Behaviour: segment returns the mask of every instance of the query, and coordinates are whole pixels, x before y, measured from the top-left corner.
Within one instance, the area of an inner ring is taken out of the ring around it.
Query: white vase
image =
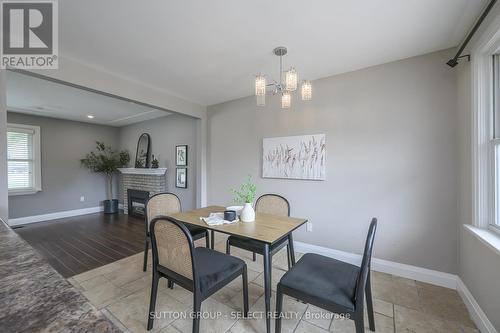
[[[255,212],[252,206],[252,203],[245,203],[243,208],[241,212],[241,216],[240,217],[242,222],[253,222],[255,219]]]

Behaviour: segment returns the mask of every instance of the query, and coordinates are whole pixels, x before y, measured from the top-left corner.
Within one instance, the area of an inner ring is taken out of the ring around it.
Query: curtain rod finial
[[[458,63],[459,62],[455,59],[450,59],[446,64],[451,67],[454,68]]]

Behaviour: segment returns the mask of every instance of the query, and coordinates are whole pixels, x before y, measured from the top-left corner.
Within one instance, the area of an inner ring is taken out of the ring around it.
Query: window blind
[[[7,147],[8,169],[8,190],[26,189],[30,189],[34,187],[33,166],[33,131],[25,129],[9,129],[7,133]]]

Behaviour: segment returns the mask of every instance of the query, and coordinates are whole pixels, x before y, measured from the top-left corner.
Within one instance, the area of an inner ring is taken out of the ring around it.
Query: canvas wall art
[[[281,178],[292,179],[315,180],[325,180],[326,166],[326,134],[309,135],[267,138],[263,138],[263,178]]]

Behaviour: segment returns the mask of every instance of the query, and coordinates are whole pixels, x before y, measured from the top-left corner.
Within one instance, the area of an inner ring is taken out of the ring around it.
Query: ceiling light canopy
[[[290,108],[291,104],[291,92],[295,92],[298,87],[298,74],[295,68],[291,67],[288,71],[284,72],[283,67],[283,56],[287,54],[287,47],[278,47],[274,49],[274,54],[280,57],[280,74],[279,81],[272,80],[272,83],[267,83],[266,77],[262,74],[255,76],[255,93],[258,106],[265,106],[265,98],[267,91],[267,87],[271,87],[270,91],[274,94],[281,94],[281,106],[284,110]],[[307,101],[312,99],[312,87],[310,81],[303,81],[301,88],[301,96],[302,100]],[[283,73],[284,75],[284,81],[283,78]]]

